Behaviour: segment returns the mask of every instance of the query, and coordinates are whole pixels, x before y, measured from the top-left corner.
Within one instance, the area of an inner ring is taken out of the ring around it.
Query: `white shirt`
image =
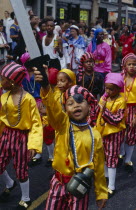
[[[10,37],[10,28],[11,26],[14,22],[14,20],[9,17],[6,19],[4,19],[4,25],[6,29],[7,41],[8,43],[12,43],[12,39]]]

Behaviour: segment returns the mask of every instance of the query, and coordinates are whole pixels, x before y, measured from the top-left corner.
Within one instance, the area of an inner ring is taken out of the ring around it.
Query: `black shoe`
[[[123,160],[124,156],[120,155],[119,154],[118,161],[117,168],[120,168],[122,166],[123,162]]]
[[[127,172],[129,173],[133,173],[134,172],[133,163],[130,161],[129,163],[125,163],[125,167],[124,167]]]
[[[117,190],[112,190],[108,188],[108,199],[109,199],[114,196],[114,195],[116,191]]]
[[[16,181],[14,181],[14,183],[12,187],[10,188],[5,188],[3,192],[0,196],[0,202],[7,202],[8,197],[9,199],[10,193],[17,185]]]
[[[53,159],[48,159],[48,160],[45,165],[45,167],[52,167],[52,165]]]
[[[40,158],[33,158],[29,163],[28,161],[28,166],[31,167],[36,166],[40,164],[42,160],[41,156]]]
[[[16,208],[16,210],[25,210],[29,208],[32,203],[31,201],[23,201],[21,200]]]

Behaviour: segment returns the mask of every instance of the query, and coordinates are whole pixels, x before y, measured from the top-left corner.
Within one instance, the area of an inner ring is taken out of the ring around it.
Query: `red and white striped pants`
[[[120,132],[111,134],[104,137],[103,140],[104,150],[106,163],[107,167],[116,168],[118,163],[118,155],[120,154],[120,150],[121,144],[124,140],[124,138],[125,130],[121,131]]]
[[[5,127],[0,138],[0,174],[2,174],[6,169],[6,167],[9,163],[12,158],[13,158],[13,163],[16,173],[16,175],[19,180],[23,180],[27,178],[28,176],[28,164],[27,166],[28,161],[27,138],[28,140],[28,131],[23,131],[18,129],[14,129],[7,127]]]
[[[45,210],[79,210],[86,210],[88,209],[89,195],[90,194],[86,194],[84,198],[80,199],[77,198],[72,195],[66,191],[66,184],[62,184],[54,175],[51,181],[50,186],[49,194],[47,200]]]

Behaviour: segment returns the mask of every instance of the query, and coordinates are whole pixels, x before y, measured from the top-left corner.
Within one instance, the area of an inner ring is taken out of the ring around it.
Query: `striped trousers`
[[[104,150],[106,163],[107,167],[114,168],[116,168],[118,163],[118,155],[120,154],[120,150],[121,144],[124,140],[124,138],[125,130],[121,131],[120,132],[111,134],[104,137],[103,140]]]
[[[132,146],[136,144],[136,127],[132,127],[132,125],[131,125],[133,120],[135,116],[136,110],[136,104],[135,106],[130,104],[127,108],[127,125],[126,134],[125,138],[126,136],[126,142],[124,142],[130,146]]]
[[[49,194],[47,200],[45,210],[79,210],[86,210],[88,209],[89,195],[90,194],[86,194],[84,198],[80,199],[77,198],[72,195],[66,191],[66,184],[62,184],[54,175],[51,181],[50,186]]]
[[[28,168],[27,164],[28,162],[28,158],[27,141],[28,131],[23,131],[18,129],[14,129],[7,127],[5,127],[0,138],[0,174],[2,174],[6,169],[6,167],[9,163],[12,158],[13,158],[13,165],[15,169],[16,173],[16,177],[20,180],[23,180],[27,178],[28,176]]]

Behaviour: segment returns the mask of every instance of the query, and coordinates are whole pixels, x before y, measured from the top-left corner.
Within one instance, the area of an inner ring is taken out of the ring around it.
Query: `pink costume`
[[[111,67],[112,59],[111,52],[111,48],[107,43],[103,42],[101,44],[97,45],[96,49],[93,53],[95,59],[95,63],[94,70],[97,72],[106,73],[111,72]],[[88,46],[86,51],[90,53],[91,51],[92,53],[92,42],[90,42],[89,46]]]

